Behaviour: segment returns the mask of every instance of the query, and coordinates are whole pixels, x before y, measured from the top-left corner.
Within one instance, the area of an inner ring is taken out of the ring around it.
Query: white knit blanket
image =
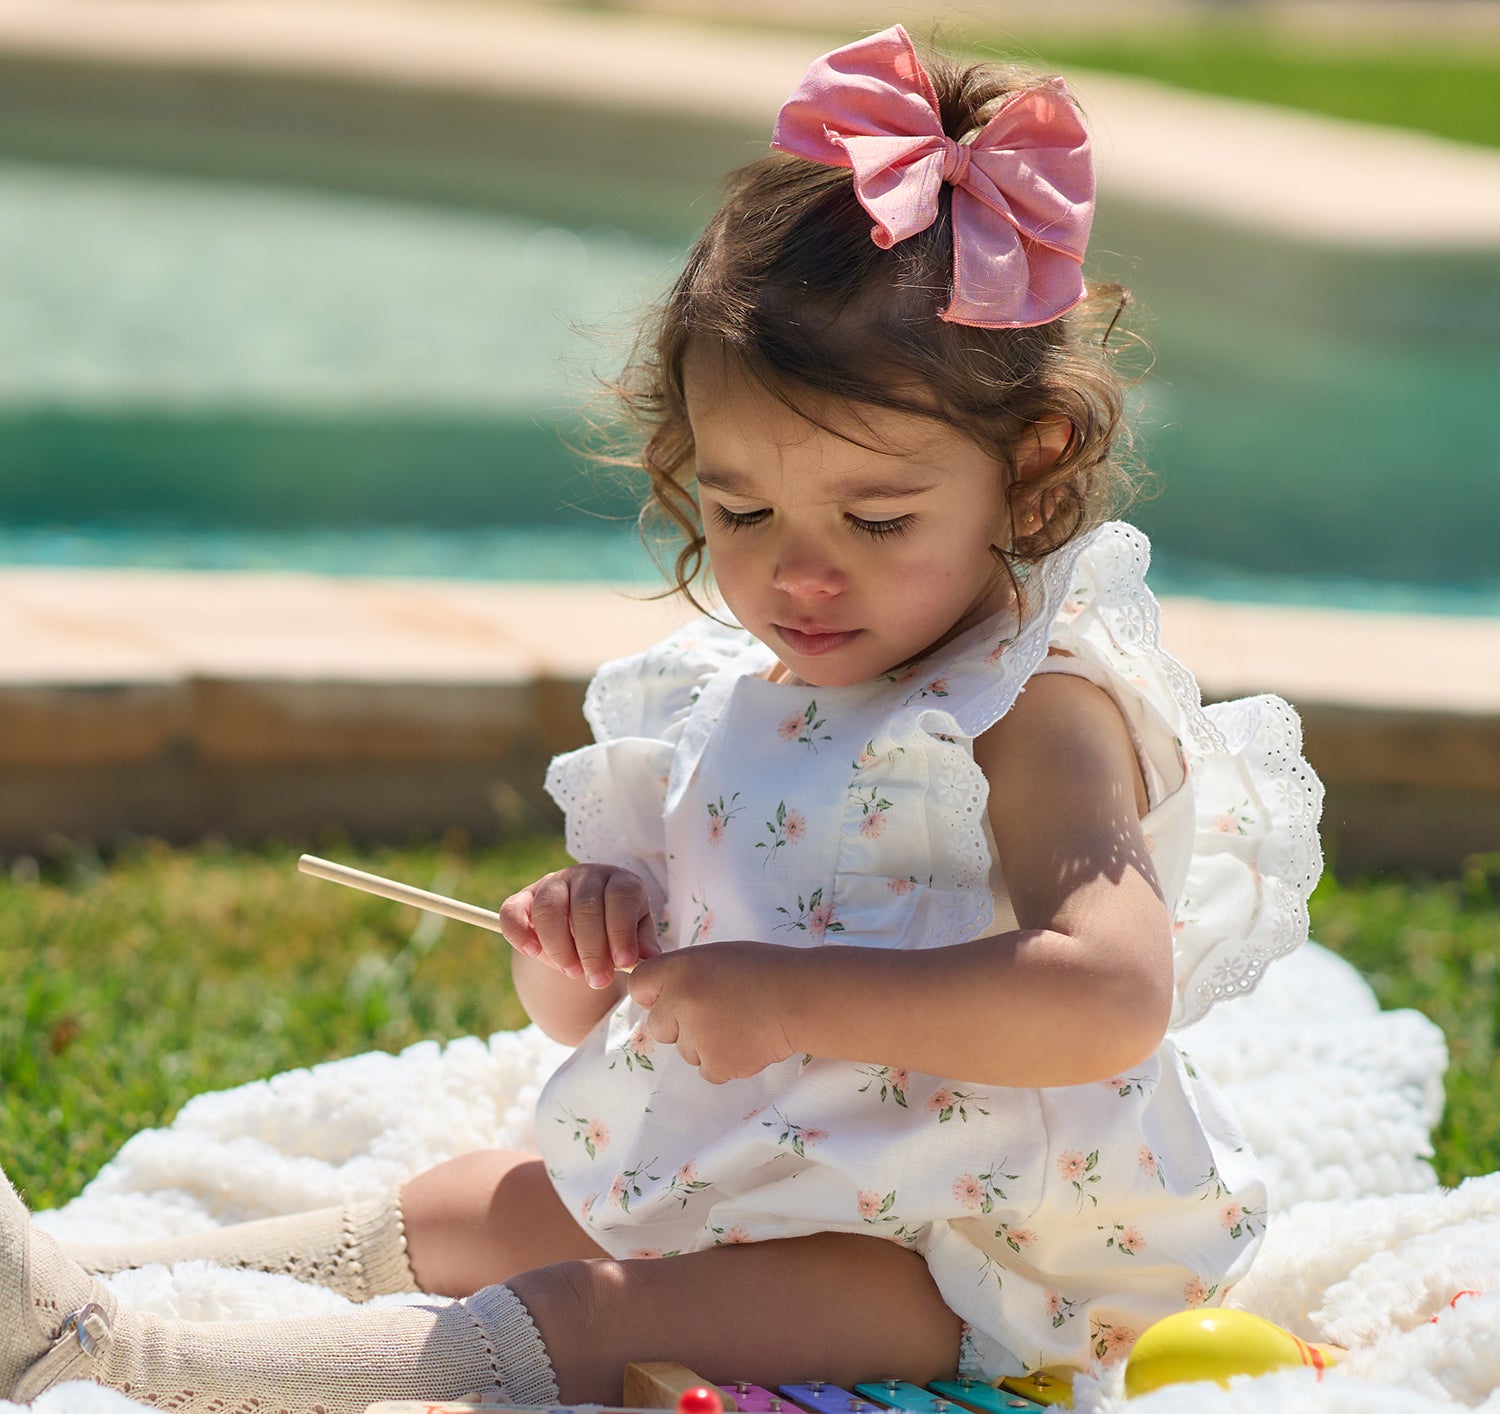
[[[1274,1219],[1255,1268],[1230,1299],[1311,1339],[1350,1347],[1353,1357],[1319,1381],[1309,1369],[1235,1380],[1226,1391],[1210,1385],[1172,1386],[1126,1404],[1118,1369],[1075,1390],[1078,1410],[1158,1414],[1318,1410],[1370,1414],[1475,1406],[1500,1414],[1500,1174],[1472,1179],[1454,1191],[1439,1190],[1428,1163],[1430,1130],[1440,1111],[1446,1047],[1436,1027],[1415,1012],[1381,1012],[1357,973],[1320,947],[1310,946],[1275,966],[1254,996],[1219,1008],[1183,1036],[1183,1046],[1222,1083],[1269,1168]],[[134,1136],[77,1200],[40,1219],[56,1235],[91,1240],[181,1232],[376,1194],[437,1161],[487,1145],[533,1149],[531,1118],[539,1086],[563,1053],[534,1030],[350,1058],[194,1099],[170,1127]],[[110,1282],[125,1301],[165,1314],[198,1319],[281,1317],[347,1308],[343,1297],[282,1277],[184,1263],[119,1275]],[[34,1406],[45,1414],[132,1414],[129,1400],[77,1382],[49,1392]],[[1497,1293],[1448,1308],[1449,1297],[1464,1288]]]

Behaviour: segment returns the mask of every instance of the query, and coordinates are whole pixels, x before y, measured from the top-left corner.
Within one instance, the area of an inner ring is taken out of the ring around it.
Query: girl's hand
[[[649,1011],[644,1030],[658,1042],[675,1045],[684,1062],[697,1067],[702,1078],[712,1084],[748,1077],[798,1052],[787,1032],[803,949],[752,941],[716,942],[663,955],[639,964],[627,982],[631,998]]]
[[[539,960],[568,978],[585,979],[591,988],[601,989],[612,985],[616,969],[629,970],[643,959],[659,955],[656,930],[643,881],[632,871],[608,865],[583,864],[551,873],[505,900],[499,910],[502,934],[522,954]]]

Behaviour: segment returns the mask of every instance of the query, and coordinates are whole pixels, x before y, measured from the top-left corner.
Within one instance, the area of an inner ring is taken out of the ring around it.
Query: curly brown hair
[[[703,527],[691,486],[694,446],[684,393],[684,360],[692,341],[712,341],[745,373],[812,421],[827,398],[936,417],[992,453],[1003,473],[1000,487],[1014,528],[1023,522],[1018,510],[1043,508],[1041,526],[993,551],[1019,588],[1025,569],[1105,518],[1129,497],[1132,479],[1124,464],[1124,385],[1107,340],[1129,296],[1118,284],[1090,285],[1085,301],[1057,320],[1032,328],[983,328],[940,319],[952,296],[951,187],[943,186],[938,217],[927,229],[885,250],[875,244],[848,170],[774,152],[730,174],[725,200],[693,247],[675,284],[641,329],[629,361],[613,389],[642,442],[638,463],[651,482],[640,524],[649,547],[681,540],[671,569],[675,588],[696,604],[692,586],[705,568]],[[944,132],[957,141],[971,140],[1007,96],[1040,84],[1038,76],[1009,65],[957,63],[927,58]],[[1018,451],[1041,426],[1066,426],[1067,443],[1053,464],[1023,482],[1017,475]]]

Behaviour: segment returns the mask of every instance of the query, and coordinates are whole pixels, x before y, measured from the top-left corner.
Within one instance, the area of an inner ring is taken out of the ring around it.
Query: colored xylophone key
[[[1044,1410],[1045,1406],[1019,1393],[1003,1388],[998,1388],[984,1381],[964,1378],[950,1381],[934,1381],[928,1388],[934,1393],[978,1414],[1013,1414],[1017,1411],[1033,1411]]]
[[[749,1381],[738,1381],[719,1385],[718,1388],[732,1400],[735,1407],[746,1414],[802,1414],[801,1410],[783,1395]]]
[[[964,1380],[934,1382],[925,1388],[903,1381],[890,1380],[858,1383],[855,1392],[907,1414],[969,1414],[970,1410],[982,1414],[1011,1414],[1015,1411],[1035,1410],[1041,1408],[1025,1397],[1000,1390],[980,1381]]]

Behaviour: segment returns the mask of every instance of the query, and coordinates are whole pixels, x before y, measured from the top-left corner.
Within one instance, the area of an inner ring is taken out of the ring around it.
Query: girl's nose
[[[784,543],[777,557],[773,574],[773,586],[780,592],[798,598],[825,598],[840,593],[845,588],[847,576],[833,558],[812,543]]]

